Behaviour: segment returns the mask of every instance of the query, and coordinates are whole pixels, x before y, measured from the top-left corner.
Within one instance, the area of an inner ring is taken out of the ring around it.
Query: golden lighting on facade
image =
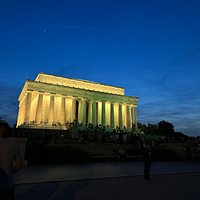
[[[119,87],[105,85],[92,82],[55,76],[46,74],[40,73],[34,81],[27,80],[23,88],[19,97],[19,110],[18,114],[17,127],[22,126],[34,128],[51,128],[66,129],[66,123],[70,123],[75,120],[84,125],[91,122],[93,125],[100,124],[110,127],[126,127],[127,129],[131,128],[133,122],[137,126],[137,117],[136,110],[138,97],[124,96],[124,89]]]

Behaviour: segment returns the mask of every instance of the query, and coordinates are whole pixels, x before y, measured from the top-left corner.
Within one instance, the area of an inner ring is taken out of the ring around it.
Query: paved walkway
[[[179,174],[157,175],[152,176],[150,181],[144,180],[142,176],[128,177],[115,178],[101,179],[94,179],[59,182],[43,183],[35,184],[17,185],[15,192],[16,196],[16,200],[145,200],[149,199],[158,200],[188,200],[199,199],[200,191],[199,193],[200,183],[200,173],[187,173],[185,174]]]
[[[158,162],[152,163],[151,172],[151,180],[143,180],[143,162],[121,162],[115,163],[111,163],[97,163],[77,165],[47,166],[37,166],[25,168],[21,171],[17,173],[15,178],[17,183],[15,192],[16,200],[73,200],[130,200],[135,199],[144,200],[148,199],[161,200],[178,200],[199,199],[200,194],[199,190],[200,186],[200,162],[193,163],[177,162]]]
[[[42,166],[34,166],[25,168],[16,174],[15,181],[17,185],[23,184],[38,183],[50,182],[63,181],[82,180],[89,179],[106,178],[123,177],[127,177],[134,176],[143,175],[143,162],[111,162],[107,163],[105,162],[103,163],[93,163],[76,165]],[[189,163],[183,162],[154,162],[151,166],[151,175],[165,174],[180,173],[196,172],[200,172],[200,162],[193,162]]]

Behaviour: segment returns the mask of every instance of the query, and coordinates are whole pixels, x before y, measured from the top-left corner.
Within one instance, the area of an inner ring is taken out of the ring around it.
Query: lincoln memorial
[[[67,124],[72,123],[75,121],[83,125],[92,124],[93,126],[100,125],[107,127],[114,128],[118,127],[122,129],[123,128],[130,130],[133,123],[137,129],[137,115],[136,110],[138,97],[125,96],[124,92],[124,88],[102,84],[84,80],[74,79],[62,77],[41,73],[39,73],[35,80],[26,80],[20,95],[18,99],[19,103],[19,107],[17,123],[17,127],[43,128],[50,129],[67,129]]]

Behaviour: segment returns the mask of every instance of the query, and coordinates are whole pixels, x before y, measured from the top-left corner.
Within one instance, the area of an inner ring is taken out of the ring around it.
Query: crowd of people
[[[134,141],[137,142],[138,138],[137,139],[136,134],[132,134],[132,132],[131,130],[127,130],[125,126],[122,128],[121,129],[117,126],[116,128],[112,128],[108,125],[106,126],[102,126],[101,124],[94,126],[90,123],[85,126],[81,124],[78,124],[78,130],[79,138],[81,142],[87,141],[92,142],[103,142],[101,143],[110,142],[116,142],[121,144],[124,143],[124,144],[131,143]]]

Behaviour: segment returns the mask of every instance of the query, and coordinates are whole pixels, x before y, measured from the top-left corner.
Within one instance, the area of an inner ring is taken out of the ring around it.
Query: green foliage
[[[174,133],[174,126],[170,123],[163,120],[164,121],[160,121],[158,124],[158,129],[160,134],[163,135],[170,135]]]
[[[173,124],[172,124],[169,122],[162,120],[164,121],[161,121],[157,124],[146,124],[148,125],[144,124],[138,123],[138,127],[140,130],[142,132],[146,135],[152,135],[173,136],[175,132],[174,133],[174,128]]]

